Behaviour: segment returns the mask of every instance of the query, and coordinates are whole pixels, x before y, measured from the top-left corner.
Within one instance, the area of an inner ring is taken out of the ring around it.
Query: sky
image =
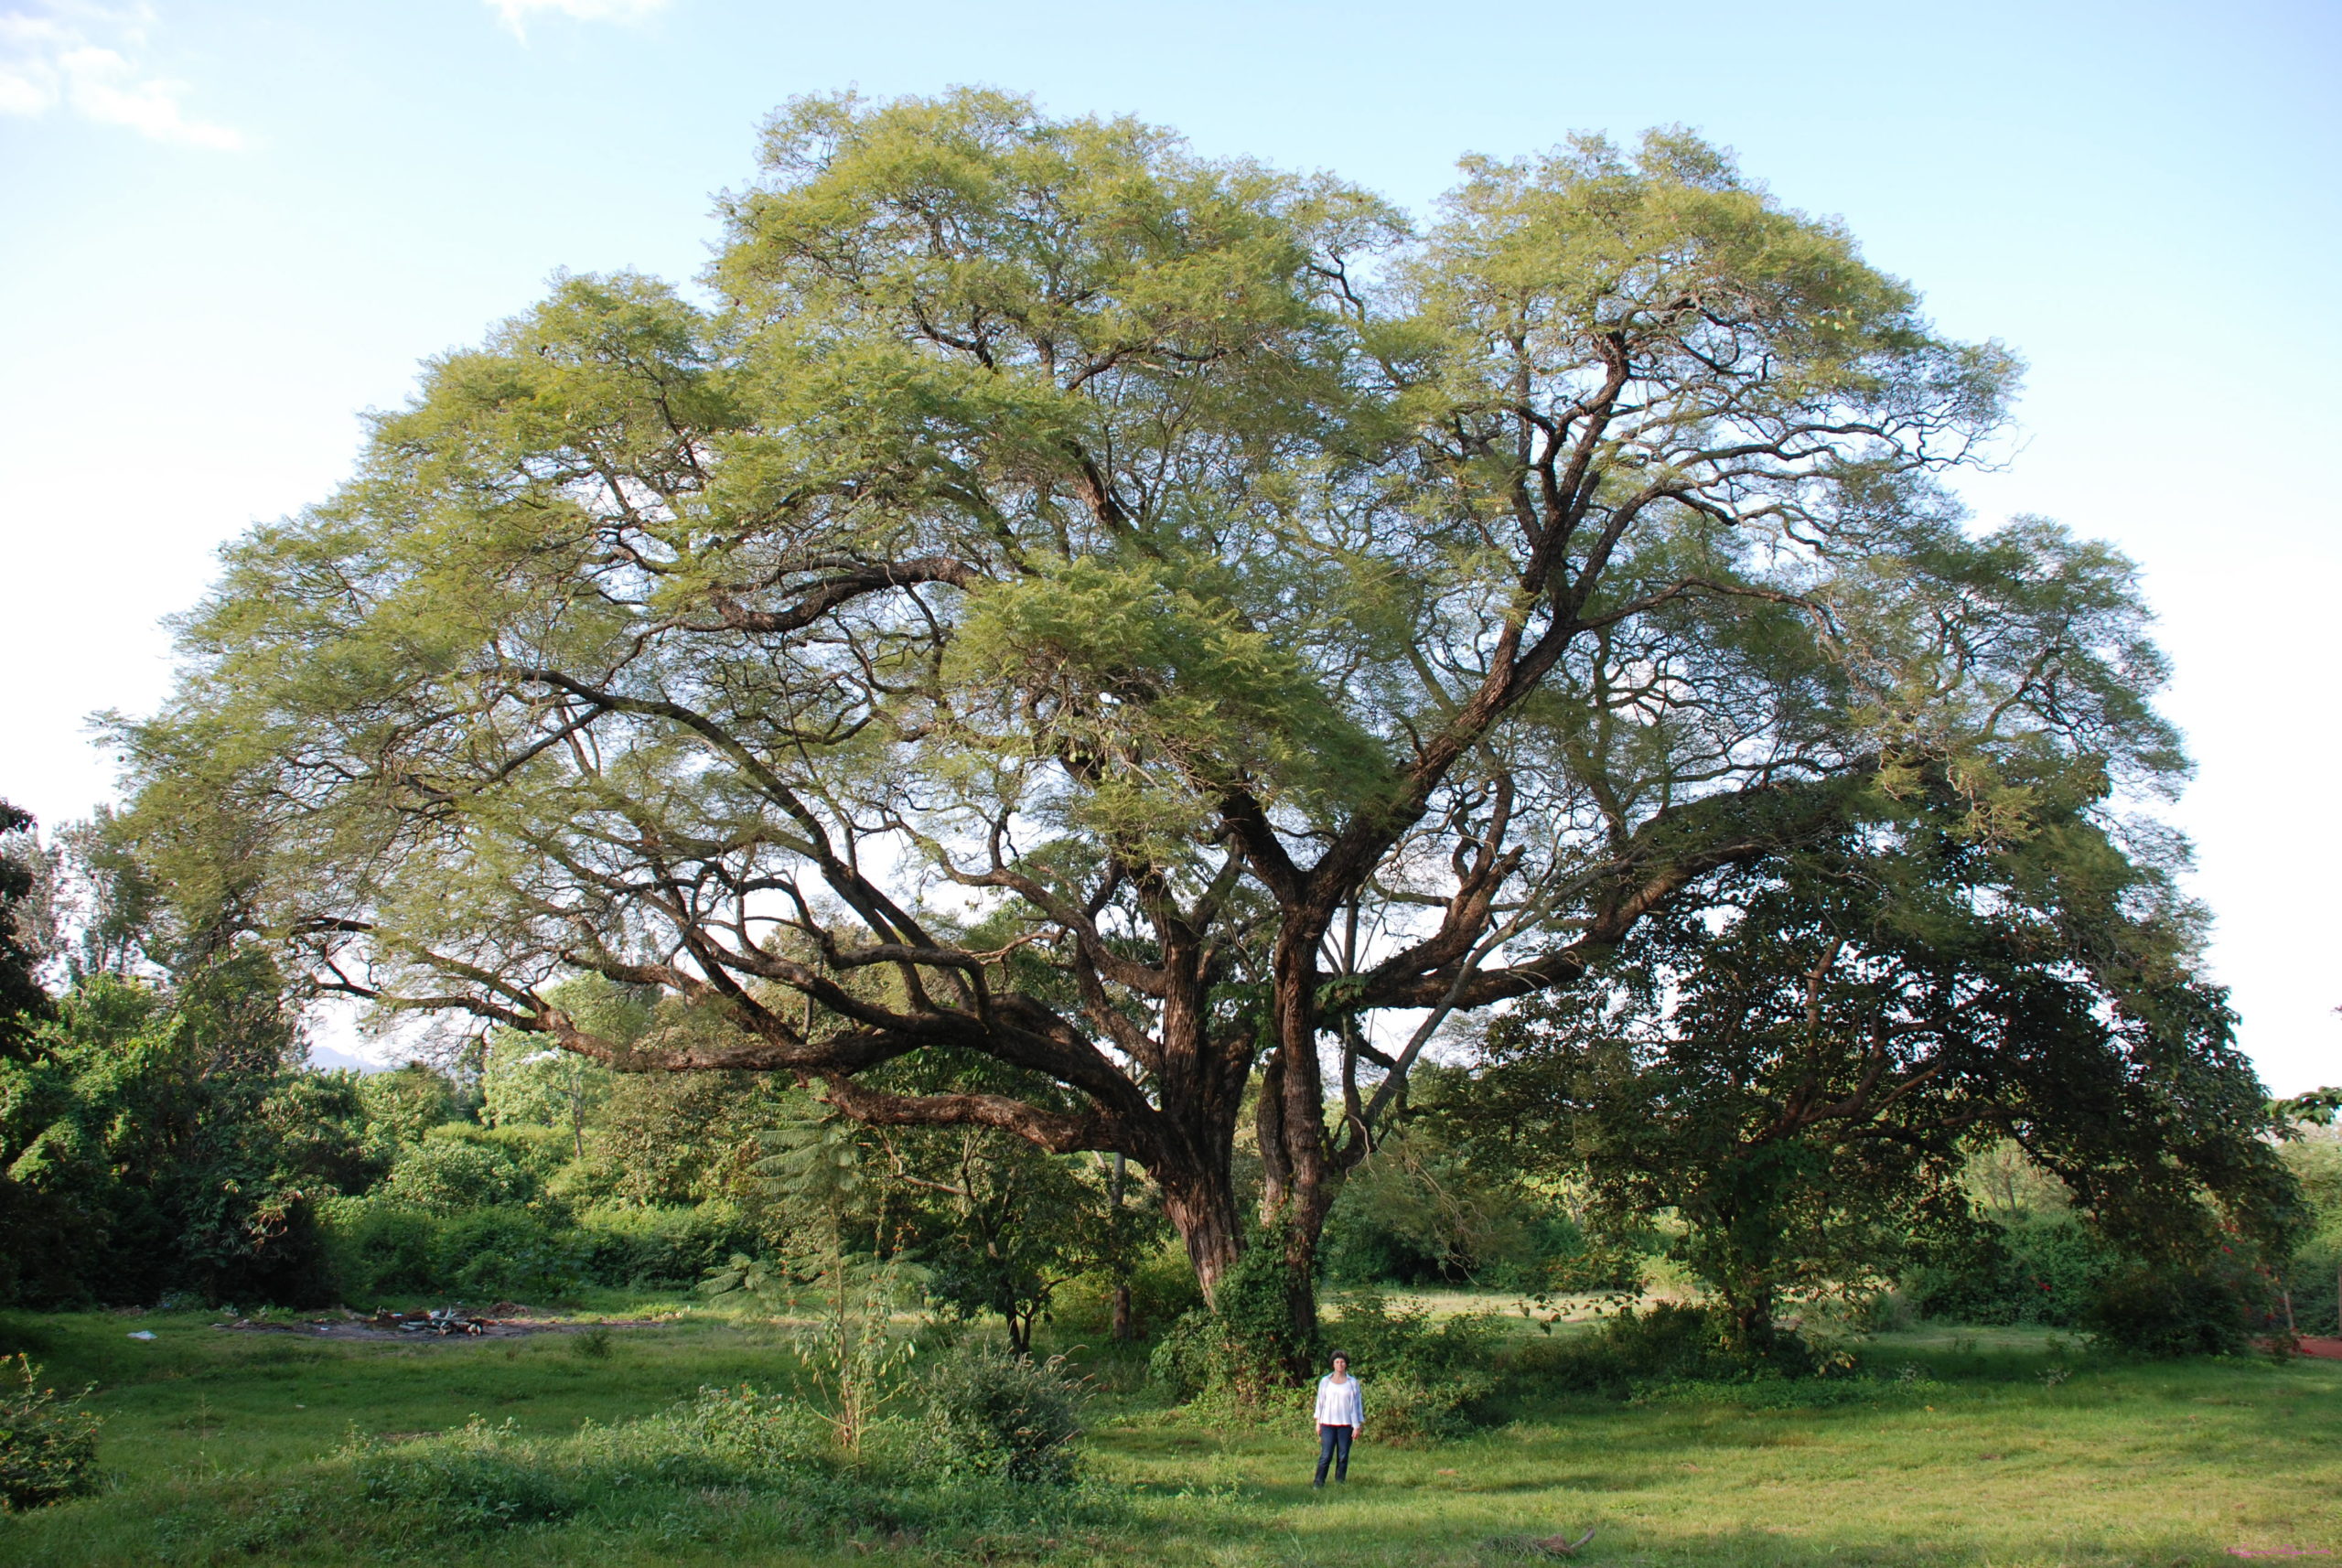
[[[111,798],[112,765],[89,741],[91,713],[151,711],[171,680],[167,617],[200,596],[222,541],[325,496],[349,469],[367,411],[403,403],[420,363],[529,305],[558,268],[693,277],[716,238],[713,197],[748,181],[757,123],[789,97],[853,88],[881,98],[976,83],[1030,93],[1057,113],[1128,113],[1180,130],[1200,152],[1336,172],[1426,212],[1464,154],[1525,155],[1589,129],[1628,140],[1651,125],[1684,124],[1729,147],[1789,206],[1843,218],[1873,262],[1916,285],[1946,330],[2010,343],[2031,369],[2002,467],[1961,481],[1981,522],[2038,512],[2118,544],[2138,561],[2177,674],[2163,706],[2187,733],[2199,776],[2169,816],[2197,846],[2191,887],[2217,918],[2208,961],[2241,1015],[2240,1040],[2278,1093],[2342,1079],[2342,963],[2336,959],[2342,839],[2326,822],[2342,761],[2337,697],[2342,503],[2318,476],[2342,426],[2337,255],[2342,253],[2342,5],[1975,0],[1951,5],[1544,3],[1509,8],[1347,4],[728,4],[719,0],[408,0],[111,5],[0,1],[0,792],[57,827]]]

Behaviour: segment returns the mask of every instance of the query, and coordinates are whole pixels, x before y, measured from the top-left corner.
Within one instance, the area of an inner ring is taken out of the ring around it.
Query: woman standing
[[[1329,1465],[1333,1465],[1336,1483],[1345,1483],[1352,1442],[1363,1428],[1362,1397],[1359,1381],[1348,1374],[1348,1358],[1338,1351],[1331,1357],[1331,1372],[1317,1384],[1315,1415],[1320,1440],[1320,1452],[1313,1486],[1322,1490]]]

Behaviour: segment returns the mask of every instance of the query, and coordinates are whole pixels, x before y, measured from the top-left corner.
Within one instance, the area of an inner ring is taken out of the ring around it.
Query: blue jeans
[[[1333,1466],[1337,1483],[1346,1482],[1347,1469],[1354,1434],[1354,1427],[1348,1425],[1319,1424],[1321,1444],[1314,1485],[1322,1487],[1326,1480],[1328,1465]]]

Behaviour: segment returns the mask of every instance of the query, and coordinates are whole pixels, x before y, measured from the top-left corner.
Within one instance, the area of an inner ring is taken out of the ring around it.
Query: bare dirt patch
[[[619,1330],[655,1327],[669,1320],[660,1318],[575,1320],[557,1318],[515,1304],[501,1303],[483,1314],[403,1314],[382,1312],[367,1316],[343,1308],[335,1315],[292,1321],[244,1318],[213,1324],[213,1327],[230,1332],[278,1334],[340,1341],[395,1341],[403,1343],[492,1338],[507,1339],[543,1334],[583,1333],[598,1329]]]

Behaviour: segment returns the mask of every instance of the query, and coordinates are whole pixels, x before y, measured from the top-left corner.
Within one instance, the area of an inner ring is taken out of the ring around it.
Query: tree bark
[[[1334,1195],[1326,1141],[1323,1071],[1319,1057],[1316,951],[1330,918],[1313,909],[1285,921],[1273,955],[1273,1012],[1279,1069],[1273,1084],[1263,1082],[1264,1103],[1273,1093],[1284,1183],[1278,1214],[1263,1217],[1281,1222],[1286,1305],[1293,1344],[1298,1351],[1313,1345],[1316,1336],[1316,1266],[1318,1240]]]
[[[1742,1294],[1725,1303],[1733,1352],[1741,1358],[1753,1359],[1770,1354],[1774,1337],[1775,1292],[1770,1281],[1752,1281],[1744,1286]]]
[[[1115,1276],[1112,1299],[1111,1337],[1117,1343],[1128,1343],[1133,1337],[1128,1256],[1122,1243],[1121,1218],[1125,1204],[1126,1156],[1118,1151],[1112,1157],[1108,1197],[1115,1217]]]
[[[1152,1171],[1162,1190],[1166,1215],[1181,1238],[1208,1305],[1213,1304],[1219,1283],[1242,1252],[1244,1238],[1232,1176],[1226,1164],[1158,1162]]]

